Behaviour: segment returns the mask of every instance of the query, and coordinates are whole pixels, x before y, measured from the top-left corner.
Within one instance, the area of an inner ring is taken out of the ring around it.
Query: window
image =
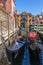
[[[19,15],[16,16],[19,17]]]
[[[34,19],[31,20],[34,21]]]
[[[31,19],[28,21],[31,22]]]
[[[19,21],[19,19],[16,20]]]
[[[28,16],[31,17],[31,14]]]

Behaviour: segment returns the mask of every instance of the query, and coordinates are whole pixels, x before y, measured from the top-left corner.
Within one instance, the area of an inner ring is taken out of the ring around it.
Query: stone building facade
[[[4,51],[6,50],[3,48],[3,42],[1,38],[1,35],[5,36],[6,38],[7,36],[8,35],[7,31],[8,33],[8,21],[10,25],[9,26],[9,34],[12,33],[15,29],[15,16],[14,18],[15,11],[15,7],[16,5],[14,0],[0,0],[0,60],[2,57],[4,53],[4,57],[6,55]],[[6,36],[6,32],[7,33],[7,34]],[[14,26],[13,27],[13,25],[14,25]],[[14,30],[13,29],[14,27]],[[1,33],[1,31],[2,31],[2,32]],[[7,43],[6,42],[6,44],[7,44]]]
[[[19,27],[21,26],[26,27],[28,24],[28,26],[32,24],[32,15],[31,14],[26,12],[22,12],[21,14],[17,14],[16,17],[16,22]]]
[[[6,0],[0,0],[0,7],[1,7],[5,8],[5,4]]]
[[[12,15],[14,15],[15,9],[15,7],[16,5],[14,0],[7,0],[5,4],[5,8],[7,12],[8,12]]]
[[[15,5],[16,7],[15,0],[0,0],[0,7],[4,8],[6,11],[7,12],[11,15],[13,16],[15,11]]]

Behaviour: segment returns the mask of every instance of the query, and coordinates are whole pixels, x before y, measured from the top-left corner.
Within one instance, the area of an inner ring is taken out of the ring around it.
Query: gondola
[[[37,48],[37,39],[38,37],[37,32],[38,31],[34,30],[34,26],[31,25],[29,31],[28,35],[27,33],[28,41],[28,45],[32,51],[36,50]]]
[[[36,43],[37,39],[37,33],[33,31],[31,32],[29,32],[28,35],[28,47],[30,55],[30,61],[31,65],[34,65],[32,64],[36,65],[40,65],[40,61],[39,52],[40,50],[38,46],[37,45],[37,41]],[[35,62],[36,62],[36,63],[35,64]]]
[[[32,54],[39,55],[39,50],[40,50],[38,46],[37,39],[37,33],[34,31],[32,31],[28,33],[28,45],[29,49],[34,53]]]
[[[25,42],[20,40],[16,40],[16,42],[14,41],[13,40],[12,45],[7,47],[5,44],[6,53],[8,60],[10,64],[14,62],[15,58],[19,55],[19,52],[20,54],[23,49],[24,51],[25,43]]]
[[[43,31],[37,31],[38,34],[42,42],[43,42]]]
[[[40,49],[40,59],[41,65],[43,65],[43,31],[42,30],[38,31],[37,32],[37,33],[39,37],[38,43],[39,42],[38,46]]]
[[[33,31],[30,31],[28,34],[28,42],[29,48],[30,46],[32,50],[35,50],[37,45],[36,41],[37,39],[37,33]]]
[[[11,46],[9,41],[9,46],[7,46],[9,47],[5,46],[6,52],[7,57],[9,62],[10,62],[10,64],[14,62],[14,61],[17,57],[22,51],[23,50],[24,50],[25,45],[25,41],[24,37],[20,32],[20,30],[17,36],[17,37],[14,38]]]

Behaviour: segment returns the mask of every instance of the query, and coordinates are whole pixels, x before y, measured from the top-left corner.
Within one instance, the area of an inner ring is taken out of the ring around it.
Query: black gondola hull
[[[38,48],[35,49],[37,50],[33,50],[29,47],[28,46],[30,55],[30,61],[31,65],[34,65],[32,64],[36,65],[40,65],[41,63],[40,64],[40,59],[38,51]]]
[[[39,37],[40,37],[40,38],[43,43],[43,33],[39,32],[37,32]]]
[[[19,54],[20,53],[22,52],[23,49],[24,51],[25,43],[26,42],[20,41],[18,44],[20,43],[20,47],[17,48],[12,50],[13,49],[7,49],[9,48],[5,47],[6,51],[6,54],[9,62],[12,63],[13,63],[15,59]]]

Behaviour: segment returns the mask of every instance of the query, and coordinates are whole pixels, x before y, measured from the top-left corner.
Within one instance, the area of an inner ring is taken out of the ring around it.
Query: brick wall
[[[10,13],[11,12],[11,8],[12,6],[11,0],[7,0],[5,5],[6,11]]]
[[[11,14],[13,17],[13,15],[15,11],[15,4],[16,6],[15,1],[11,0],[0,0],[0,7],[3,7],[6,11],[7,12]]]
[[[0,0],[0,7],[4,7],[5,5],[6,0]]]

